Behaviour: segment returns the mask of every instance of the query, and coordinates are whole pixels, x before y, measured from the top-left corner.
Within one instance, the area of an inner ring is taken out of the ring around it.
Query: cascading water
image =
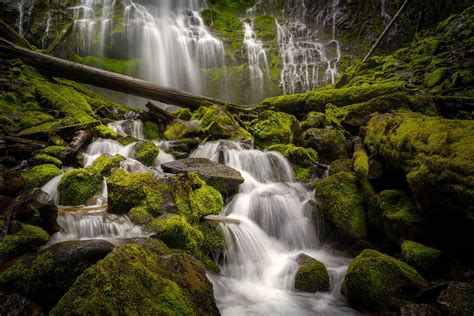
[[[315,19],[316,26],[312,27],[306,23],[307,14],[305,0],[286,1],[285,11],[288,15],[288,20],[284,23],[280,23],[276,20],[279,47],[282,64],[282,69],[280,79],[280,87],[283,93],[288,94],[310,91],[328,83],[334,83],[338,75],[337,68],[337,64],[340,60],[341,54],[339,42],[335,39],[336,23],[339,12],[338,6],[339,1],[335,0],[326,8],[322,9]],[[330,40],[323,40],[324,30],[330,27],[332,35]]]
[[[47,17],[46,26],[45,30],[40,42],[41,43],[41,47],[42,49],[46,49],[47,47],[50,34],[51,23],[52,17],[50,11],[47,12]]]
[[[59,199],[58,186],[63,176],[63,174],[61,174],[53,178],[44,185],[41,188],[41,190],[49,194],[56,205],[59,205]]]
[[[262,314],[267,315],[347,315],[357,313],[346,306],[339,292],[343,277],[350,260],[333,254],[320,243],[310,219],[304,215],[305,205],[311,201],[314,193],[301,184],[294,183],[292,170],[287,160],[278,153],[246,149],[231,141],[220,141],[202,144],[191,156],[202,157],[221,162],[240,171],[245,180],[239,191],[227,205],[221,214],[234,221],[221,225],[226,241],[227,247],[220,275],[212,274],[208,275],[214,285],[215,297],[222,315]],[[296,259],[300,253],[305,253],[319,260],[325,264],[330,275],[331,287],[330,292],[313,294],[294,291],[293,285],[298,266]]]

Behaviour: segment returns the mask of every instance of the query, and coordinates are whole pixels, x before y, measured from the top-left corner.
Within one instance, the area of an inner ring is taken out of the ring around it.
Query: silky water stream
[[[318,240],[317,233],[310,218],[305,215],[305,208],[313,198],[314,192],[303,185],[294,181],[292,169],[287,160],[279,153],[245,149],[240,144],[230,141],[220,141],[202,144],[191,156],[202,157],[221,162],[240,171],[245,180],[238,192],[222,211],[222,215],[240,222],[230,221],[220,224],[226,240],[227,247],[220,270],[221,274],[208,273],[208,277],[212,281],[218,306],[223,315],[350,315],[357,313],[346,305],[340,293],[340,287],[350,259],[337,255]],[[293,285],[298,266],[296,259],[302,252],[324,263],[330,276],[331,289],[328,293],[304,293],[295,291]]]

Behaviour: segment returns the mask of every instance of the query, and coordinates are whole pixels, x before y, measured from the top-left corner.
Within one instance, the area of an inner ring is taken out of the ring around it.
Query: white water
[[[196,157],[203,157],[216,161],[220,161],[240,171],[245,180],[238,193],[224,209],[221,215],[239,220],[241,224],[221,224],[226,240],[227,248],[220,275],[212,274],[208,275],[214,285],[216,301],[220,310],[223,315],[340,315],[357,314],[353,310],[346,306],[339,292],[343,277],[350,259],[334,255],[320,243],[310,218],[304,216],[304,205],[313,198],[314,192],[301,184],[294,183],[291,167],[283,156],[277,153],[245,149],[235,142],[229,141],[219,141],[202,144],[191,156]],[[294,277],[298,268],[296,257],[301,253],[305,253],[323,262],[326,266],[330,275],[331,292],[314,294],[297,292],[293,288]]]
[[[49,194],[56,205],[59,205],[59,196],[58,189],[59,183],[64,174],[64,173],[53,178],[44,185],[41,188],[41,190]]]
[[[138,140],[142,140],[146,137],[144,137],[143,127],[143,123],[142,121],[138,119],[133,119],[135,120],[125,120],[115,121],[108,124],[107,127],[108,127],[116,132],[121,136],[131,136],[137,139]]]
[[[330,83],[334,84],[338,75],[337,65],[341,57],[341,52],[339,43],[336,39],[336,24],[339,13],[339,0],[333,0],[328,7],[323,9],[315,18],[315,26],[311,26],[306,24],[305,20],[308,16],[304,0],[295,0],[287,2],[285,10],[289,16],[287,22],[283,23],[276,21],[278,40],[282,65],[282,69],[280,79],[280,88],[284,94],[291,94],[313,90],[325,84]],[[332,35],[330,40],[323,39],[326,28],[330,28]]]
[[[48,48],[48,42],[50,35],[51,21],[52,17],[50,12],[48,9],[47,16],[46,27],[44,31],[44,33],[40,41],[41,44],[41,48],[44,49]]]

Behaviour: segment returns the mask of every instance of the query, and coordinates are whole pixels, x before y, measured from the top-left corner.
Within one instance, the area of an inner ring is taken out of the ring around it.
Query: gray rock
[[[220,191],[223,195],[228,196],[236,192],[240,184],[244,182],[244,180],[239,171],[222,164],[217,163],[205,158],[187,158],[166,163],[162,165],[162,169],[166,172],[175,173],[179,173],[196,172],[200,178],[204,180],[209,185]]]

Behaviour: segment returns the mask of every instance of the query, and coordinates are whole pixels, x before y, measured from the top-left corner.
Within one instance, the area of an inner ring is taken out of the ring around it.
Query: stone
[[[297,258],[297,262],[300,266],[295,276],[295,289],[305,292],[309,292],[313,293],[318,292],[324,292],[329,291],[330,287],[329,275],[325,266],[323,263],[315,259],[304,254],[300,254]]]
[[[449,315],[474,315],[474,283],[456,282],[450,282],[446,290],[443,291],[439,296],[437,302],[445,313]]]

